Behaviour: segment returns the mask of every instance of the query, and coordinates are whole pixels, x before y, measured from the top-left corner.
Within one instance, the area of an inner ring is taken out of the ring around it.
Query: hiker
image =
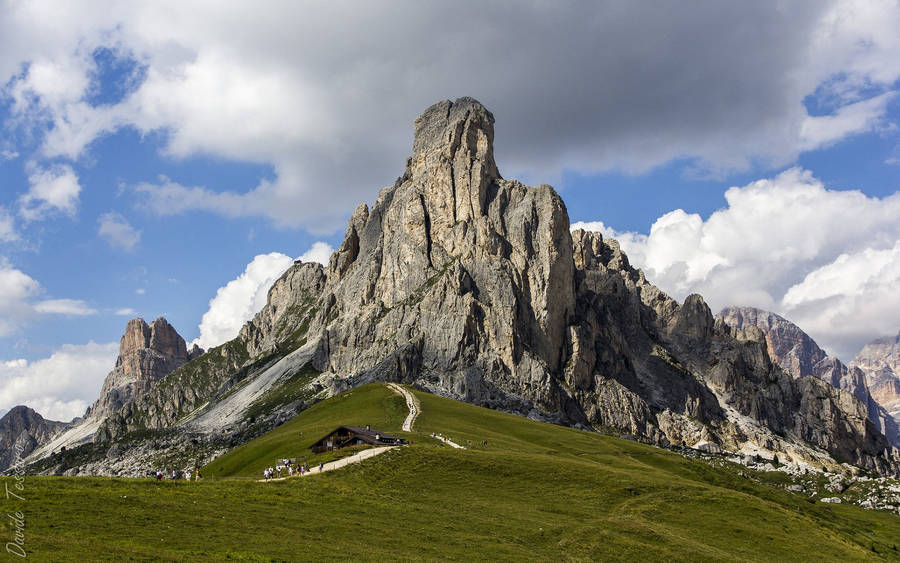
[[[191,471],[189,470],[185,472],[185,480],[191,481]]]
[[[320,474],[322,472],[324,467],[324,463],[320,463],[319,470]]]
[[[267,482],[269,477],[268,468],[265,468],[263,474],[264,472],[264,478]]]
[[[158,470],[156,472],[156,479],[157,481],[161,481],[163,477],[162,471]]]

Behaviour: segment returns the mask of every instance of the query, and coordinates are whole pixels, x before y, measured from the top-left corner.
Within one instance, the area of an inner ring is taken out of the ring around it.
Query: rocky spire
[[[189,357],[185,341],[164,317],[160,317],[148,325],[142,318],[136,318],[129,321],[120,342],[120,349],[114,370],[107,376],[98,399],[88,412],[91,419],[99,419],[119,409],[127,402],[147,391],[156,382],[188,361]]]
[[[500,179],[493,153],[494,116],[476,100],[466,97],[452,102],[446,100],[429,107],[415,122],[415,136],[407,173],[413,184],[422,187],[433,236],[441,240],[447,240],[452,229],[459,221],[473,221],[484,215],[489,188],[494,181]]]

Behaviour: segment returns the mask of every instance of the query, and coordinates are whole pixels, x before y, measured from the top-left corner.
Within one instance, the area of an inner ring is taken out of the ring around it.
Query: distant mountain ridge
[[[39,413],[24,405],[14,407],[0,419],[0,471],[3,471],[23,460],[38,446],[49,441],[70,425],[68,423],[44,419]]]
[[[855,356],[850,365],[859,368],[865,372],[870,390],[872,394],[896,420],[900,425],[900,332],[897,336],[877,339],[864,346],[862,350]]]
[[[786,371],[796,378],[805,377],[815,377],[827,382],[837,388],[851,393],[866,407],[868,418],[876,427],[896,447],[900,448],[900,432],[897,421],[870,390],[865,373],[859,367],[845,365],[837,358],[828,356],[809,335],[792,322],[774,313],[751,307],[726,307],[718,315],[729,325],[743,331],[752,326],[758,327],[764,333],[770,356]]]

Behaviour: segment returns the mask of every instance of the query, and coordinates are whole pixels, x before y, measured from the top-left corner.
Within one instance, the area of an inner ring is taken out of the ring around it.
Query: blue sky
[[[165,316],[187,340],[213,346],[231,337],[259,306],[268,286],[295,256],[324,261],[343,235],[344,222],[359,201],[370,202],[401,173],[412,144],[412,121],[425,107],[441,99],[471,94],[495,113],[497,162],[504,177],[554,185],[563,196],[572,221],[616,237],[651,280],[680,300],[693,291],[703,294],[714,310],[733,303],[769,308],[797,322],[833,353],[848,361],[864,341],[900,330],[900,300],[891,290],[900,277],[900,98],[896,97],[900,75],[900,9],[892,2],[713,3],[674,7],[607,4],[494,3],[473,13],[387,3],[377,8],[343,3],[324,5],[274,1],[256,9],[215,4],[144,3],[126,8],[98,1],[75,7],[62,3],[0,4],[0,412],[24,401],[51,417],[70,418],[90,404],[115,358],[116,344],[128,318]]]

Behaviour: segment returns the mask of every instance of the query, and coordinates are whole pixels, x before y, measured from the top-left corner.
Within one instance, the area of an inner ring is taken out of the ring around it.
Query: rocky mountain
[[[49,441],[67,427],[67,423],[48,420],[44,419],[41,415],[29,407],[23,405],[15,407],[6,413],[0,420],[0,472],[18,463],[20,459],[24,460],[36,447]]]
[[[866,345],[854,358],[851,362],[852,366],[859,368],[865,373],[871,394],[893,417],[900,425],[900,333],[894,337],[880,338]]]
[[[400,381],[469,402],[566,424],[632,435],[648,442],[724,449],[772,457],[813,468],[839,467],[838,459],[880,473],[897,473],[900,455],[868,419],[865,407],[852,395],[815,378],[793,378],[772,362],[760,329],[735,330],[713,316],[701,297],[693,294],[681,305],[648,282],[629,262],[615,241],[587,231],[570,232],[566,206],[551,186],[527,186],[500,176],[493,154],[494,116],[474,99],[435,103],[416,120],[412,154],[396,183],[382,190],[373,205],[360,204],[350,219],[343,242],[326,266],[296,263],[270,289],[267,305],[242,330],[237,338],[183,365],[104,420],[94,436],[93,451],[104,451],[107,466],[115,467],[121,454],[116,445],[153,432],[191,432],[196,442],[237,444],[264,425],[276,424],[321,397],[372,381]],[[182,448],[184,441],[153,438],[143,448]]]
[[[815,375],[815,366],[827,357],[826,352],[820,348],[814,340],[795,324],[774,313],[751,307],[732,307],[724,308],[718,315],[730,326],[743,330],[753,325],[761,329],[766,339],[767,349],[771,358],[777,362],[782,368],[796,378]]]
[[[160,317],[148,325],[141,317],[130,320],[120,341],[120,348],[115,367],[105,379],[99,398],[89,410],[86,419],[103,419],[111,413],[118,411],[122,406],[149,391],[155,383],[191,359],[184,340],[164,317]],[[191,354],[198,355],[203,351],[193,350]]]
[[[145,395],[165,376],[204,352],[195,346],[189,352],[184,340],[165,318],[161,317],[148,324],[141,317],[130,320],[120,341],[119,354],[114,368],[105,378],[99,397],[80,420],[75,421],[51,439],[37,442],[29,461],[45,456],[64,447],[69,448],[93,439],[97,431],[110,415],[118,413],[120,409]]]
[[[745,330],[751,326],[759,328],[765,336],[769,356],[795,378],[811,376],[827,382],[837,388],[853,394],[866,408],[868,418],[883,435],[896,447],[900,448],[900,429],[894,419],[870,390],[865,373],[857,367],[849,367],[837,358],[827,355],[810,336],[792,322],[776,314],[751,307],[726,307],[718,316],[727,324],[739,330]]]

